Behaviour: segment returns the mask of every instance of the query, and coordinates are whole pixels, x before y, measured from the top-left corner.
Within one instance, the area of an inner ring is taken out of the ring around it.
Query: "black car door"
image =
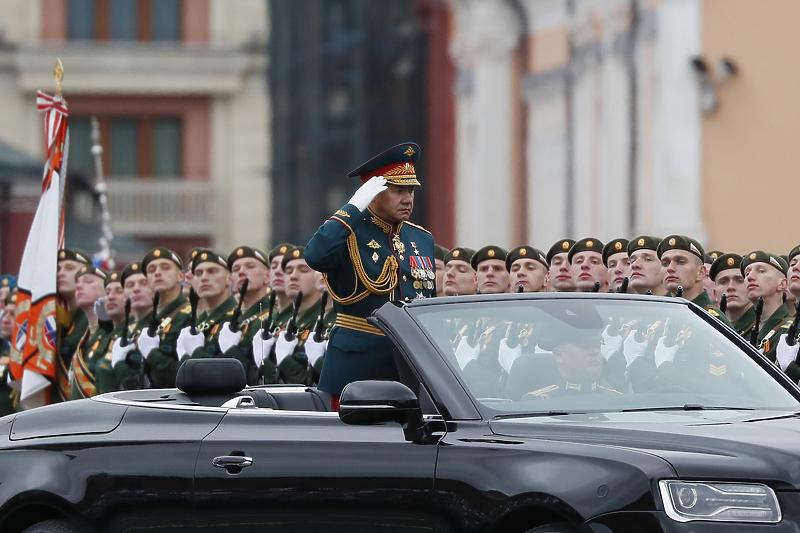
[[[197,461],[195,487],[195,509],[199,531],[229,532],[302,531],[418,531],[432,530],[431,494],[437,450],[437,444],[417,444],[405,441],[401,426],[395,423],[370,426],[346,426],[335,413],[239,408],[230,410],[216,429],[204,439]]]

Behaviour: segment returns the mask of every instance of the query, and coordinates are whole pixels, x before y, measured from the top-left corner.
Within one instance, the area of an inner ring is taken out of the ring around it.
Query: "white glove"
[[[112,368],[116,366],[119,363],[126,360],[127,355],[136,348],[136,344],[130,343],[123,347],[121,344],[122,339],[118,338],[112,346],[112,353],[111,364]]]
[[[387,189],[386,180],[383,176],[373,176],[372,178],[362,185],[354,194],[348,202],[350,204],[354,206],[361,211],[364,211],[370,204],[373,199],[381,192]]]
[[[648,345],[647,339],[641,342],[636,342],[636,331],[632,330],[624,341],[624,345],[623,352],[628,366],[638,357],[644,355]]]
[[[657,367],[666,362],[672,362],[679,348],[677,344],[671,347],[666,347],[663,336],[659,340],[655,349],[655,362]]]
[[[797,342],[793,346],[789,346],[787,342],[787,334],[781,334],[776,350],[776,358],[781,370],[785,372],[789,365],[796,360],[800,346]]]
[[[278,365],[288,356],[292,354],[299,341],[298,337],[296,336],[291,340],[286,339],[286,331],[282,331],[278,336],[275,347],[276,360]]]
[[[267,358],[271,349],[275,342],[275,337],[271,336],[266,340],[262,338],[262,333],[263,329],[259,329],[256,333],[252,340],[252,345],[254,360],[257,367],[260,368],[265,358]]]
[[[177,352],[180,359],[183,359],[185,355],[191,356],[195,349],[203,346],[205,342],[205,336],[199,332],[193,335],[189,326],[187,326],[181,330],[177,343]]]
[[[499,349],[499,356],[498,354],[499,361],[503,369],[510,374],[510,370],[515,359],[521,355],[521,345],[519,344],[514,348],[509,348],[505,338],[500,340]]]
[[[328,341],[325,339],[318,343],[314,339],[313,331],[306,341],[304,347],[308,359],[309,365],[313,367],[316,362],[323,356],[325,355]]]
[[[157,333],[151,337],[148,332],[149,328],[145,327],[141,332],[137,340],[137,346],[144,359],[147,359],[151,352],[159,347],[160,343],[160,339]]]
[[[603,355],[604,359],[608,360],[611,355],[622,348],[623,340],[620,335],[611,336],[609,333],[609,326],[606,327],[601,334],[602,339],[602,343],[600,347],[601,354]]]
[[[463,370],[471,360],[476,360],[479,354],[480,348],[477,344],[473,347],[470,346],[466,338],[467,337],[462,337],[457,347],[455,354],[459,367]]]
[[[95,301],[93,306],[95,315],[99,321],[103,321],[107,322],[112,320],[111,319],[106,309],[104,298],[100,297]]]
[[[231,331],[230,327],[231,323],[229,322],[225,322],[220,330],[218,338],[218,342],[221,352],[225,352],[234,346],[238,345],[239,342],[242,336],[241,328],[235,332]]]

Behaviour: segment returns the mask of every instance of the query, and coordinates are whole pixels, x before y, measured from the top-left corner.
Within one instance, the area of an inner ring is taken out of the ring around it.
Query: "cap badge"
[[[410,157],[414,155],[416,153],[414,149],[410,146],[409,146],[407,150],[403,153],[406,153],[404,154]]]
[[[139,269],[139,265],[135,263],[131,265],[131,270],[135,271]]]
[[[198,250],[192,250],[190,256],[191,254],[191,258],[194,259],[198,252]]]
[[[749,257],[751,260],[755,260],[757,258],[757,254],[754,252],[750,254]]]
[[[622,243],[618,241],[617,241],[614,246],[617,251],[618,249],[618,251],[622,249]]]
[[[158,249],[154,251],[153,254],[156,257],[160,257],[161,255],[161,250],[158,250]]]
[[[238,257],[242,257],[244,252],[242,248],[239,248],[236,253]]]
[[[487,256],[491,258],[495,256],[495,250],[491,249],[487,251]]]
[[[645,240],[642,238],[641,238],[637,241],[637,245],[639,246],[643,246],[645,244]]]
[[[60,259],[64,259],[66,256],[66,252],[62,250],[63,251],[59,252],[59,257]]]
[[[452,255],[454,258],[459,256],[460,255],[460,251],[458,250],[454,250],[452,253]]]
[[[731,257],[727,259],[727,265],[729,266],[733,266],[735,262],[734,258]]]
[[[594,245],[593,241],[590,240],[586,242],[586,247],[588,248],[592,248]]]
[[[676,240],[675,238],[671,238],[668,242],[669,246],[674,246],[676,244]]]
[[[207,253],[203,253],[200,255],[200,259],[202,260],[206,260],[208,258],[208,254]]]
[[[519,250],[519,255],[524,256],[527,254],[527,250],[524,248],[523,248]]]
[[[281,246],[279,250],[280,253],[284,255],[287,250],[287,247],[285,246]]]
[[[292,255],[294,258],[298,258],[300,255],[300,250],[294,250],[292,253]]]
[[[562,249],[566,250],[569,249],[570,246],[568,241],[563,241],[561,245]]]

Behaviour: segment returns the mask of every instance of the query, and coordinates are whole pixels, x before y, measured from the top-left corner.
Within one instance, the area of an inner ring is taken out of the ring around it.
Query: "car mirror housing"
[[[415,442],[428,442],[431,438],[430,431],[426,428],[418,398],[408,387],[401,383],[393,381],[358,381],[348,384],[344,389],[340,397],[339,416],[343,423],[354,425],[369,425],[390,422],[397,422],[402,425],[406,439]]]

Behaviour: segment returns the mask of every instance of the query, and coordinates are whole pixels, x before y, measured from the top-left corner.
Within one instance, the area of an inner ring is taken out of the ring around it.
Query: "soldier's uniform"
[[[157,315],[159,346],[148,355],[145,365],[145,371],[153,388],[167,388],[174,387],[178,368],[180,364],[177,353],[177,340],[182,328],[186,326],[190,319],[191,308],[187,298],[184,294],[180,293],[177,297],[170,302],[160,302]],[[141,263],[142,272],[146,273],[148,264],[156,259],[167,259],[173,261],[182,271],[184,263],[177,254],[165,248],[156,248],[147,253]]]
[[[98,394],[120,390],[130,390],[144,387],[144,370],[141,353],[135,348],[128,354],[125,361],[121,361],[112,367],[112,348],[117,339],[121,338],[124,332],[129,343],[135,344],[142,331],[149,326],[152,315],[152,311],[137,322],[124,321],[113,328],[108,335],[107,348],[105,354],[98,364],[96,376]],[[127,278],[135,274],[143,273],[140,262],[132,262],[125,267],[121,273],[114,272],[109,274],[106,285],[118,281],[123,287]]]
[[[659,259],[665,251],[676,249],[688,252],[698,257],[705,262],[705,253],[701,244],[696,240],[690,237],[678,235],[671,235],[663,239],[659,245],[658,250]],[[714,304],[705,290],[702,290],[699,295],[692,300],[693,303],[701,307],[711,315],[718,319],[727,325],[732,327],[727,317]]]
[[[19,392],[12,389],[8,384],[10,373],[10,344],[6,343],[0,350],[0,416],[4,416],[15,412],[19,399]],[[17,294],[14,290],[8,294],[4,300],[0,301],[4,307],[11,304],[16,305]]]
[[[760,326],[757,337],[758,341],[757,348],[763,351],[764,355],[772,362],[776,362],[776,349],[781,335],[788,333],[794,319],[786,304],[781,304],[769,317],[761,320]],[[785,277],[788,271],[788,264],[778,255],[759,251],[755,251],[743,257],[740,268],[743,275],[748,265],[759,262],[767,264],[776,269]],[[784,372],[796,383],[800,378],[800,366],[795,362],[791,362]],[[749,332],[745,337],[749,341]]]
[[[269,296],[268,294],[246,309],[242,309],[238,322],[238,326],[241,333],[241,337],[237,345],[231,347],[224,352],[224,357],[236,358],[243,362],[246,373],[246,378],[249,385],[259,384],[259,370],[255,365],[253,357],[252,339],[269,317]],[[268,269],[270,265],[267,254],[257,249],[246,246],[240,246],[232,252],[227,259],[228,270],[232,270],[234,262],[242,258],[253,258],[259,261]],[[277,383],[277,369],[272,361],[268,362],[265,371],[265,383]]]
[[[198,318],[197,330],[204,335],[205,339],[203,346],[194,350],[188,355],[192,358],[203,358],[222,357],[218,342],[219,333],[223,323],[230,321],[238,304],[234,296],[229,296],[215,308],[204,311]],[[192,262],[192,272],[194,273],[198,265],[205,262],[215,263],[228,270],[226,259],[213,250],[203,249],[195,256]],[[255,366],[251,359],[249,363],[250,368]],[[240,355],[240,359],[245,365],[244,357]],[[245,368],[247,376],[247,366]]]
[[[78,344],[71,360],[70,373],[70,386],[67,392],[69,400],[92,397],[97,394],[96,381],[95,375],[98,363],[104,357],[108,344],[110,329],[108,324],[99,324],[93,333],[87,328]],[[100,268],[88,265],[80,269],[76,275],[76,280],[83,275],[95,275],[103,279],[104,284],[108,276],[106,272]]]
[[[338,395],[347,383],[363,379],[395,380],[399,378],[392,351],[394,346],[379,329],[367,323],[366,318],[376,309],[390,300],[406,300],[435,296],[434,238],[427,230],[409,222],[391,223],[382,219],[368,207],[363,212],[349,202],[320,227],[305,248],[306,261],[311,268],[323,273],[337,313],[336,325],[331,333],[319,386],[321,390]],[[362,177],[362,183],[374,175],[383,175],[389,185],[419,186],[413,164],[419,158],[419,147],[411,142],[393,148],[374,158],[348,175]]]
[[[728,253],[726,254],[719,254],[713,262],[709,271],[709,278],[714,282],[718,274],[726,270],[732,270],[741,271],[742,256],[734,253]],[[733,329],[743,336],[751,330],[755,326],[756,316],[754,307],[751,305],[736,321],[731,324]],[[709,252],[708,256],[712,256],[714,252]]]
[[[272,327],[273,331],[281,328],[285,326],[292,314],[293,310],[292,305],[287,305],[281,308],[279,302],[277,302],[272,319]],[[287,251],[295,247],[293,244],[287,243],[281,243],[269,251],[268,260],[270,264],[277,257],[284,256]]]
[[[51,403],[56,403],[67,400],[70,388],[69,379],[69,371],[71,360],[89,325],[88,319],[82,310],[76,309],[72,312],[59,305],[57,312],[57,320],[59,335],[58,352],[61,357],[57,357],[56,379],[59,386],[51,387]],[[91,262],[89,254],[79,249],[61,249],[58,253],[58,260],[71,260],[90,266]]]

